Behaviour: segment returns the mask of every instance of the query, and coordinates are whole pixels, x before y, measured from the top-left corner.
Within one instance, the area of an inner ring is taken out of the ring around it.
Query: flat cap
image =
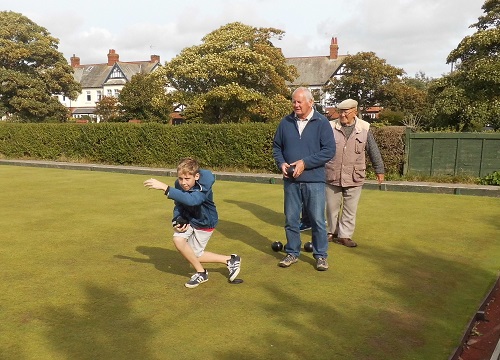
[[[341,110],[345,110],[353,108],[357,108],[358,104],[359,103],[355,100],[351,99],[347,99],[341,102],[337,105],[337,109]]]

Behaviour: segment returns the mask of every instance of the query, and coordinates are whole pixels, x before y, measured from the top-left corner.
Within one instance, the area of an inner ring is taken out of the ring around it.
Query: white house
[[[328,56],[318,56],[300,57],[286,58],[287,64],[296,66],[299,76],[293,83],[287,81],[287,85],[292,88],[303,86],[308,87],[312,92],[315,98],[316,103],[321,106],[323,110],[332,118],[338,117],[335,107],[329,106],[326,103],[329,98],[329,94],[323,92],[322,88],[330,82],[332,78],[337,78],[343,75],[344,71],[344,67],[343,62],[347,55],[339,55],[339,49],[338,42],[336,37],[331,37],[330,52]],[[360,109],[362,115],[371,119],[376,119],[383,108],[376,106],[365,109]]]
[[[329,95],[323,93],[322,88],[329,83],[332,78],[341,75],[343,61],[346,55],[339,55],[339,48],[336,36],[332,37],[330,47],[330,53],[326,56],[319,56],[297,57],[286,58],[287,64],[295,66],[298,72],[299,76],[293,83],[287,82],[287,86],[294,87],[303,86],[307,87],[311,90],[315,97],[316,102],[324,108],[326,108],[326,101]]]
[[[123,62],[119,61],[119,56],[114,49],[109,49],[107,63],[84,65],[80,65],[80,59],[74,55],[70,59],[74,72],[74,78],[82,85],[82,92],[75,101],[60,95],[59,99],[63,105],[69,108],[73,117],[78,118],[85,115],[96,118],[94,112],[97,102],[104,96],[113,96],[117,97],[124,86],[136,73],[151,73],[161,66],[159,55],[151,55],[150,60],[146,61]],[[327,106],[326,102],[329,96],[321,90],[334,77],[342,76],[344,59],[347,55],[339,55],[339,48],[336,36],[331,38],[329,55],[323,56],[294,57],[286,58],[286,64],[296,66],[299,76],[295,81],[286,83],[291,89],[300,86],[305,86],[311,89],[318,105],[332,116],[336,116],[334,108]],[[380,109],[377,109],[372,115],[374,118]]]
[[[97,102],[104,96],[113,96],[117,97],[126,83],[130,81],[133,75],[141,73],[150,74],[160,66],[160,57],[157,55],[152,55],[149,61],[143,61],[123,62],[119,61],[119,56],[114,49],[110,49],[107,55],[108,59],[107,63],[83,65],[80,64],[80,58],[73,55],[70,60],[74,71],[74,78],[82,85],[82,91],[76,100],[72,100],[64,96],[60,95],[58,97],[62,104],[70,110],[73,117],[78,118],[86,115],[95,118],[94,112]]]

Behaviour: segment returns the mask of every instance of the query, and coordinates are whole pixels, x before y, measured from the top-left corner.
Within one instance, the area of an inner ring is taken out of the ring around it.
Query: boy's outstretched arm
[[[162,190],[164,193],[170,187],[164,183],[157,180],[153,178],[151,178],[143,182],[143,185],[149,189],[151,189]]]

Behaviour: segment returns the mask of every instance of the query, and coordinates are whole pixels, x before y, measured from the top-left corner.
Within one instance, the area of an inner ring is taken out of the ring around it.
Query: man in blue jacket
[[[297,262],[301,250],[300,227],[300,216],[303,205],[310,219],[312,230],[313,255],[316,260],[316,270],[323,271],[328,269],[327,255],[328,245],[325,221],[325,164],[335,156],[335,144],[333,131],[327,119],[313,108],[314,100],[310,90],[304,87],[299,87],[292,94],[293,113],[283,118],[279,124],[275,134],[273,145],[273,156],[276,163],[283,175],[284,187],[285,232],[287,241],[285,248],[286,255],[279,263],[279,267],[288,267]]]

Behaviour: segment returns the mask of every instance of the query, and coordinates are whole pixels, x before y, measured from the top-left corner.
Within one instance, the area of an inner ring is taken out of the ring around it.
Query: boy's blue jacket
[[[292,179],[284,179],[288,181],[311,182],[325,182],[325,164],[334,157],[336,149],[333,131],[331,125],[325,116],[314,110],[313,116],[309,121],[300,136],[297,125],[294,112],[283,118],[279,124],[275,134],[273,145],[273,156],[277,166],[281,171],[281,167],[284,162],[289,164],[302,159],[305,164],[305,170],[298,178]]]
[[[215,181],[215,176],[208,170],[200,170],[200,178],[190,190],[183,190],[178,181],[175,181],[175,188],[170,187],[168,191],[167,197],[174,200],[174,209],[173,213],[174,219],[181,216],[188,220],[191,226],[197,229],[215,228],[218,221],[218,214],[213,199],[213,194],[212,187]]]

